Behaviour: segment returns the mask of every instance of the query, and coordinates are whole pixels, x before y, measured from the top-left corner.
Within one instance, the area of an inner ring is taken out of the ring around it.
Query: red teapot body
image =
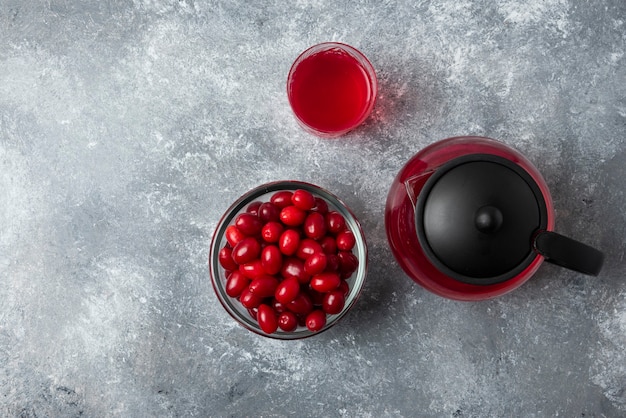
[[[505,294],[519,287],[529,279],[546,259],[569,268],[589,274],[598,274],[602,263],[602,255],[599,251],[553,232],[556,219],[551,196],[544,178],[531,162],[516,150],[496,140],[480,137],[456,137],[443,140],[426,147],[410,159],[396,176],[388,194],[385,212],[385,223],[388,241],[395,258],[410,278],[431,292],[450,299],[472,301],[488,299]],[[578,253],[582,254],[582,266],[576,258]]]

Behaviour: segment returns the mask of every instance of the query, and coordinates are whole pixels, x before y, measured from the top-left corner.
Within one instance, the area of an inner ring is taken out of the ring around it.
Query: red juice
[[[354,128],[366,119],[373,106],[376,92],[376,80],[373,68],[366,58],[356,50],[346,45],[334,43],[317,45],[304,52],[294,64],[289,75],[288,92],[290,103],[297,118],[304,127],[316,134],[327,137],[340,135]]]

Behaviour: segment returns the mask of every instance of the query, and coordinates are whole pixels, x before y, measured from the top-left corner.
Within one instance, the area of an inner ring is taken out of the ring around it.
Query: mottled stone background
[[[626,415],[626,41],[626,3],[622,0],[586,2],[571,0],[301,1],[99,0],[71,1],[0,0],[0,416],[142,416],[555,417],[622,417]],[[428,293],[404,275],[388,250],[383,221],[384,202],[391,180],[411,155],[436,140],[465,133],[495,137],[524,152],[544,174],[551,189],[557,212],[557,230],[604,250],[608,259],[600,278],[591,278],[544,263],[534,278],[513,293],[485,303],[452,302]],[[370,269],[363,295],[352,312],[330,331],[306,340],[287,343],[261,338],[238,326],[219,305],[210,285],[207,266],[209,241],[221,213],[243,192],[266,181],[294,178],[327,187],[348,203],[363,223],[370,249]],[[373,115],[361,128],[339,140],[322,140],[304,133],[292,118],[285,93],[285,77],[294,58],[309,45],[326,40],[344,41],[359,48],[374,62],[381,88]]]

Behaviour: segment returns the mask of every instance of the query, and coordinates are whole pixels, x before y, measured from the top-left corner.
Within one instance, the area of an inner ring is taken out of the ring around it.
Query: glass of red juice
[[[293,64],[288,75],[287,88],[288,99],[298,122],[307,131],[318,136],[326,138],[338,137],[357,127],[369,116],[374,105],[377,92],[377,80],[373,66],[361,52],[346,44],[334,42],[325,42],[311,47],[300,54]]]

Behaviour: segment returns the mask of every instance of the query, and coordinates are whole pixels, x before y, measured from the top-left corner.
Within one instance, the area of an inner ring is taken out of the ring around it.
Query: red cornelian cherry
[[[287,256],[290,256],[296,253],[300,244],[300,235],[297,230],[291,229],[286,229],[281,235],[278,242],[279,248],[282,253]]]
[[[315,212],[311,212],[306,216],[304,223],[304,232],[306,236],[312,239],[318,240],[322,238],[326,235],[326,222],[324,217],[321,213]]]
[[[235,222],[235,226],[244,234],[248,236],[252,236],[256,235],[260,232],[263,225],[261,221],[257,216],[250,213],[242,213],[236,217]]]
[[[282,209],[282,208],[292,205],[292,201],[291,200],[293,193],[294,192],[288,191],[279,191],[272,195],[271,199],[270,197],[270,202]]]
[[[245,234],[243,234],[235,225],[231,225],[226,228],[225,233],[225,237],[230,246],[233,247],[240,241],[244,238],[245,238]]]
[[[343,291],[339,289],[333,291],[327,292],[324,296],[322,303],[322,310],[328,314],[336,314],[340,313],[343,309],[345,305],[345,296]]]
[[[236,270],[231,272],[227,279],[226,284],[226,292],[229,296],[234,298],[239,297],[244,290],[248,287],[250,283],[250,279],[246,278],[242,273]]]
[[[304,238],[306,239],[301,240],[295,255],[302,260],[306,260],[310,256],[316,253],[323,253],[323,249],[319,243],[309,238]]]
[[[323,215],[324,215],[329,212],[329,207],[327,202],[323,199],[319,197],[315,197],[316,204],[313,210]]]
[[[341,279],[338,273],[326,272],[313,276],[310,281],[310,287],[319,292],[328,292],[335,289],[340,285]]]
[[[270,334],[274,333],[278,328],[278,319],[276,314],[272,307],[266,304],[260,304],[258,308],[257,317],[258,323],[261,328],[265,333]]]
[[[279,216],[281,209],[280,207],[270,202],[265,202],[259,207],[258,214],[259,219],[263,222],[279,221]]]
[[[286,304],[286,308],[297,315],[306,315],[313,310],[313,304],[310,297],[307,293],[300,292],[295,299],[290,302]]]
[[[262,263],[260,259],[256,259],[251,262],[239,265],[239,271],[245,276],[251,279],[255,279],[262,276],[266,274],[263,268]]]
[[[249,309],[256,308],[263,302],[263,298],[250,292],[249,288],[245,288],[242,292],[239,298],[240,302],[244,307]]]
[[[351,251],[356,243],[356,239],[351,230],[345,230],[337,234],[336,239],[337,246],[338,250],[343,251]]]
[[[237,263],[232,259],[232,248],[227,247],[223,247],[218,254],[218,259],[221,266],[227,271],[232,271],[237,269],[238,267]]]
[[[329,232],[333,234],[337,234],[342,231],[346,229],[346,225],[345,218],[340,213],[335,211],[332,211],[327,213],[325,217],[326,221],[326,225]]]
[[[284,230],[283,226],[280,222],[274,221],[269,221],[262,227],[261,234],[262,239],[266,242],[271,243],[276,243],[279,239]]]
[[[341,251],[337,254],[340,261],[340,265],[339,269],[343,278],[348,278],[357,270],[358,266],[358,258],[351,252],[345,251]]]
[[[279,214],[280,220],[284,224],[292,227],[301,225],[304,221],[306,217],[307,212],[293,205],[283,208]]]
[[[286,278],[289,277],[296,277],[301,284],[305,284],[309,282],[311,275],[307,274],[304,268],[304,263],[301,259],[294,257],[285,257],[283,263],[280,273],[281,276]]]
[[[278,327],[282,330],[286,332],[291,332],[296,329],[298,325],[298,321],[296,316],[293,312],[286,311],[279,314],[278,319]]]
[[[233,248],[231,256],[235,263],[240,264],[244,264],[252,261],[256,259],[259,255],[261,251],[261,245],[255,238],[251,237],[247,237],[243,239]]]
[[[277,286],[279,285],[279,281],[274,276],[264,275],[253,280],[248,287],[249,291],[262,298],[274,296]]]
[[[314,275],[319,274],[325,271],[327,264],[328,256],[323,252],[317,252],[308,257],[305,261],[304,265],[304,269],[306,273],[310,275]]]
[[[328,272],[336,272],[340,270],[341,262],[340,257],[336,254],[331,254],[327,255],[327,265],[325,271]]]
[[[280,282],[276,289],[274,296],[276,300],[283,304],[287,304],[295,299],[300,292],[300,283],[296,277],[292,276],[287,278]]]
[[[246,212],[256,216],[258,215],[258,210],[262,203],[261,201],[254,201],[249,204],[246,209]]]
[[[322,329],[326,324],[326,313],[322,310],[317,309],[311,312],[307,315],[305,323],[307,328],[311,331],[318,331]]]
[[[336,239],[331,236],[327,235],[318,241],[322,247],[324,253],[329,254],[336,254],[337,250]]]
[[[283,312],[287,310],[286,306],[282,303],[278,301],[274,298],[271,302],[271,305],[275,311],[275,312],[279,313]]]
[[[278,274],[282,266],[282,260],[283,256],[278,247],[274,245],[266,245],[261,251],[261,261],[264,271],[269,275],[273,275]]]
[[[307,191],[302,189],[297,189],[299,190],[294,191],[291,199],[293,205],[304,211],[308,211],[314,208],[316,204],[315,197],[311,193]]]

